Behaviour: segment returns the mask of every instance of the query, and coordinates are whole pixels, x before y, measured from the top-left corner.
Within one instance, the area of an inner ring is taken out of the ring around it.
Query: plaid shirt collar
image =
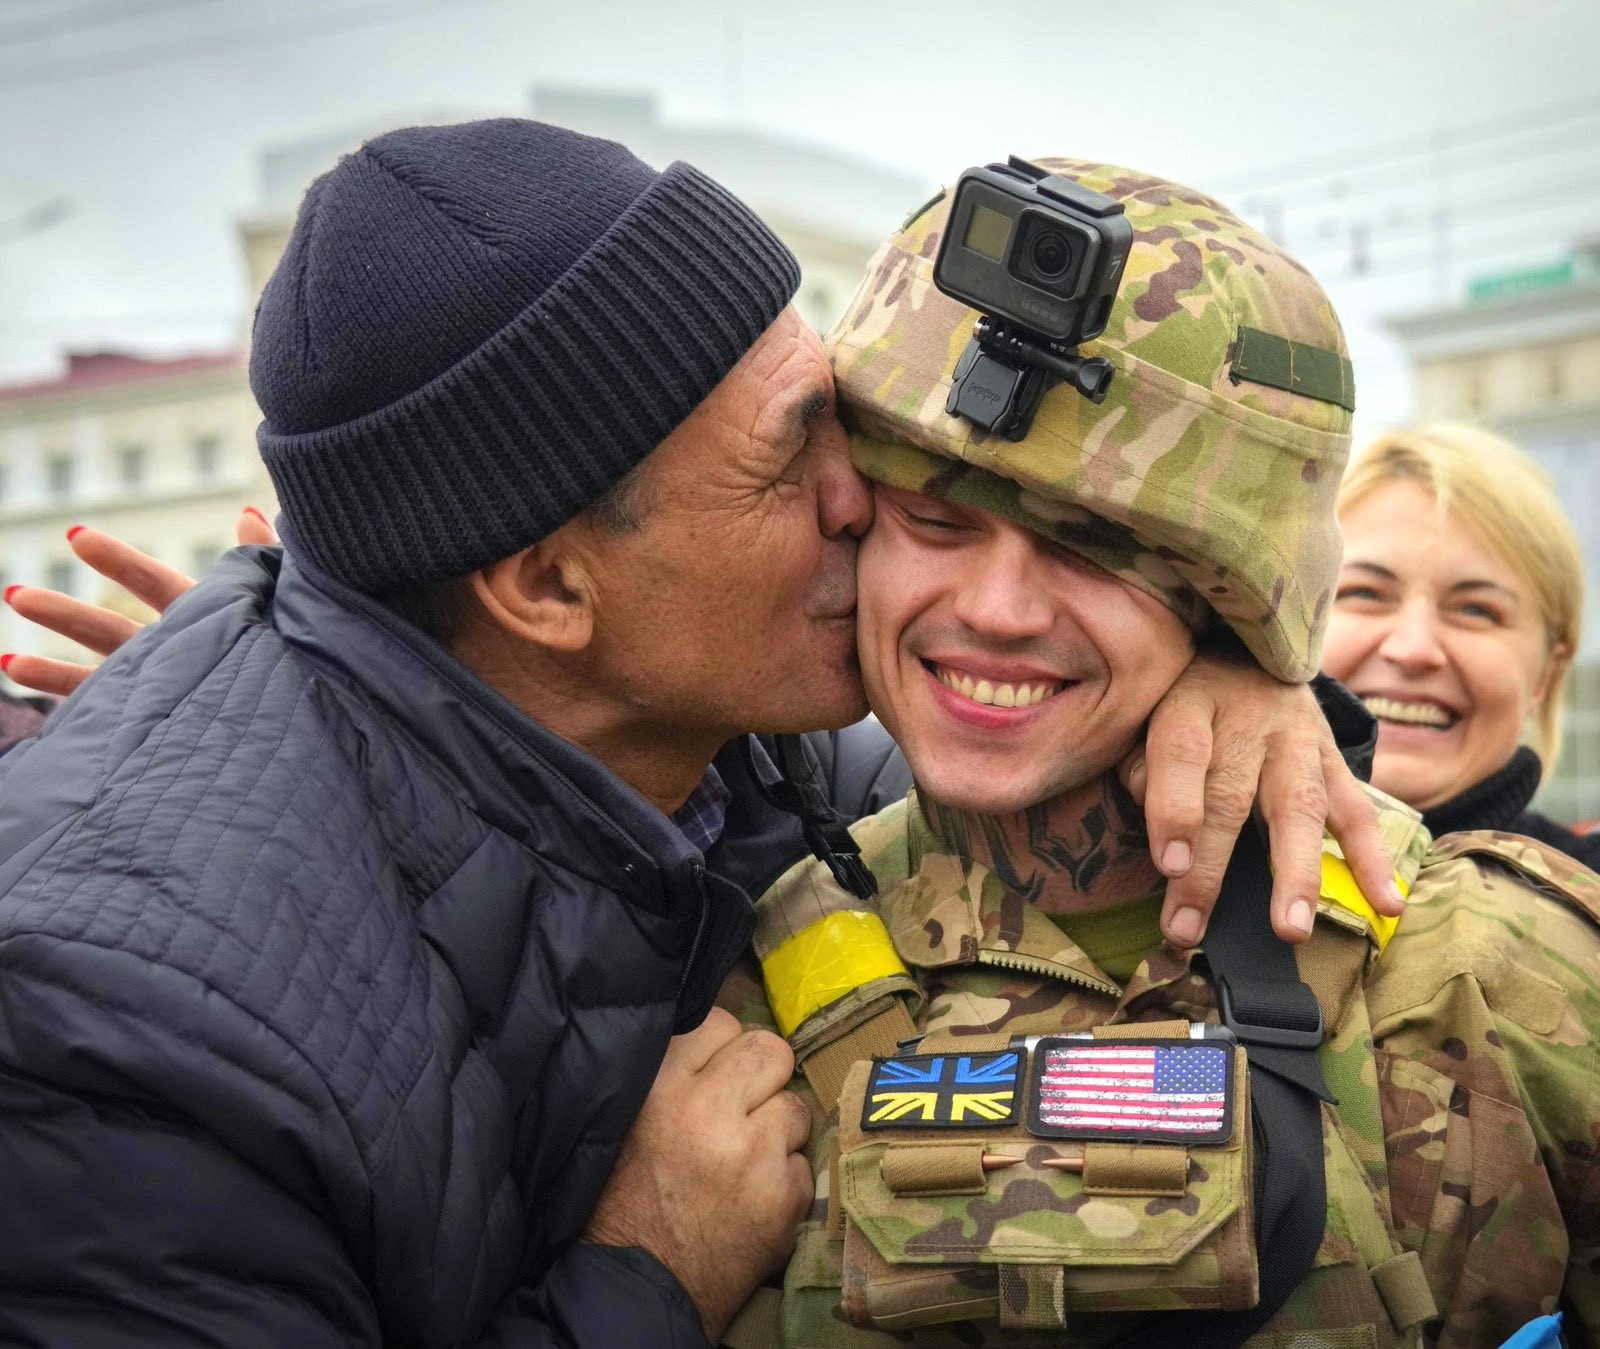
[[[702,780],[671,819],[692,846],[705,853],[719,840],[725,828],[727,809],[732,793],[714,766],[710,766]]]

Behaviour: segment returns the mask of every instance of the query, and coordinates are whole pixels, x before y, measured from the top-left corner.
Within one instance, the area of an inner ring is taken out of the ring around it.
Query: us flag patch
[[[1226,1141],[1232,1134],[1234,1045],[1176,1040],[1098,1040],[1049,1038],[1039,1041],[1034,1052],[1033,1086],[1029,1096],[1028,1126],[1031,1133],[1047,1137],[1210,1144]]]
[[[862,1128],[936,1128],[992,1126],[1015,1123],[1019,1116],[1023,1061],[1021,1050],[1006,1050],[974,1054],[905,1055],[873,1061],[863,1112]]]

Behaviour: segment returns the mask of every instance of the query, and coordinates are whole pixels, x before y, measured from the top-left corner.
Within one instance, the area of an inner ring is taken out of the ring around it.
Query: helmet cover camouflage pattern
[[[879,250],[854,301],[827,339],[859,469],[879,481],[989,509],[1055,539],[1166,602],[1195,627],[1208,606],[1225,620],[1269,673],[1290,682],[1313,676],[1341,551],[1334,499],[1348,451],[1353,390],[1342,329],[1325,294],[1306,269],[1216,201],[1182,186],[1124,169],[1063,158],[1035,162],[1123,202],[1135,239],[1107,329],[1080,351],[1108,359],[1116,371],[1104,404],[1096,405],[1064,385],[1046,394],[1027,437],[1014,443],[944,412],[952,371],[973,330],[976,312],[936,290],[931,270],[951,204],[948,193],[912,219]]]

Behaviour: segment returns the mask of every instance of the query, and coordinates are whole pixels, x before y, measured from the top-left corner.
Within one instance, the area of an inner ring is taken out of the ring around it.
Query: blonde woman
[[[1489,828],[1534,836],[1593,866],[1600,861],[1600,837],[1584,837],[1526,808],[1559,751],[1564,687],[1579,640],[1583,598],[1582,556],[1547,474],[1516,446],[1485,431],[1435,422],[1379,437],[1356,456],[1342,484],[1339,507],[1346,548],[1323,656],[1324,669],[1351,688],[1379,720],[1373,784],[1414,806],[1435,834]]]

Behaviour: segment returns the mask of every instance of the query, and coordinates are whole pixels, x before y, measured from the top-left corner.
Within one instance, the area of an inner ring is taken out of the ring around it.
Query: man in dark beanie
[[[811,1192],[788,1045],[713,1009],[714,994],[751,932],[750,899],[794,859],[803,830],[767,798],[808,812],[750,735],[850,724],[865,710],[854,653],[854,552],[872,503],[847,461],[822,344],[787,305],[799,281],[795,259],[745,207],[686,164],[657,173],[617,146],[529,121],[401,130],[372,142],[313,185],[257,316],[251,379],[265,416],[259,440],[283,504],[284,549],[240,549],[109,661],[0,772],[0,1342],[47,1345],[677,1346],[715,1341],[762,1276],[782,1265]],[[1163,835],[1150,805],[1152,847],[1225,860],[1275,723],[1232,681],[1231,808]],[[1272,758],[1285,852],[1283,913],[1307,870],[1315,893],[1323,808],[1302,789],[1293,752]],[[803,835],[845,881],[861,879],[840,833],[810,814]],[[1207,783],[1211,713],[1189,710],[1190,784]],[[1364,853],[1389,875],[1375,831],[1345,839],[1359,877]]]
[[[265,415],[259,442],[282,499],[285,550],[241,550],[114,658],[38,738],[7,756],[0,792],[0,1342],[57,1345],[695,1345],[716,1337],[762,1276],[781,1265],[810,1192],[788,1046],[711,1009],[715,990],[750,931],[751,903],[718,865],[730,791],[746,838],[767,828],[736,737],[848,723],[863,713],[853,642],[854,546],[870,502],[846,460],[821,343],[787,305],[799,282],[796,260],[748,209],[687,164],[656,173],[619,146],[525,120],[403,130],[372,141],[313,185],[256,318],[251,380]]]

